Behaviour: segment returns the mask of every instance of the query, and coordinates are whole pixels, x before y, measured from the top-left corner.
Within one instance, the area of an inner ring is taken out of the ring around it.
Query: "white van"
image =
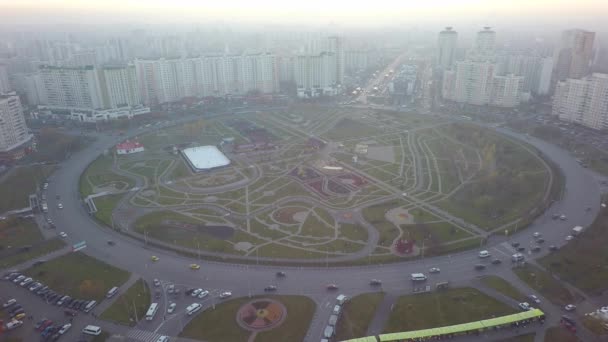
[[[335,305],[333,309],[332,314],[337,315],[339,315],[341,311],[341,306],[339,305]]]
[[[329,321],[329,325],[331,326],[335,326],[337,322],[338,318],[338,316],[334,314],[330,316]]]
[[[96,335],[94,336],[100,335],[102,330],[101,329],[100,327],[91,325],[88,325],[81,331],[85,334],[92,335]]]
[[[422,273],[412,273],[411,276],[411,280],[414,281],[423,281],[427,280],[427,276]]]
[[[202,305],[198,303],[194,303],[190,305],[186,308],[186,313],[187,315],[191,315],[198,311],[202,308]]]
[[[512,262],[516,262],[523,261],[524,259],[524,255],[520,253],[516,253],[512,255]]]
[[[480,251],[478,255],[480,259],[481,258],[486,258],[491,256],[490,252],[486,250],[481,250],[483,251]]]
[[[89,302],[84,309],[84,312],[88,313],[89,312],[96,306],[97,302],[94,300],[93,300]]]
[[[118,287],[114,287],[110,289],[106,295],[106,298],[110,298],[114,296],[118,291],[119,288]]]
[[[349,298],[349,297],[343,294],[341,294],[336,297],[336,301],[337,301],[339,305],[341,305],[346,302]]]

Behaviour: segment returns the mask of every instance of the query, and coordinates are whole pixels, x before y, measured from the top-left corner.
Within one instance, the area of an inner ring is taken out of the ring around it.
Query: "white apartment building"
[[[519,105],[521,100],[521,96],[524,78],[523,76],[518,76],[511,74],[501,76],[494,76],[492,82],[492,89],[490,97],[490,104],[497,107],[513,108]]]
[[[105,108],[119,108],[127,106],[136,106],[142,103],[137,83],[137,80],[134,65],[129,65],[127,66],[107,66],[100,69],[103,95],[104,98]]]
[[[557,116],[562,120],[577,123],[595,129],[608,129],[608,74],[595,73],[583,79],[569,79],[557,83],[555,93],[552,113]]]
[[[4,158],[11,155],[14,155],[15,151],[19,149],[31,140],[32,136],[28,132],[20,100],[18,96],[14,93],[7,95],[0,95],[0,155]]]
[[[337,73],[333,72],[336,70],[336,60],[332,53],[324,52],[317,55],[301,55],[296,57],[294,73],[298,97],[315,97],[323,95],[326,96],[332,96],[336,94],[337,78],[336,80]]]
[[[486,105],[490,103],[491,87],[496,66],[493,62],[478,62],[470,60],[462,61],[456,63],[455,70],[447,72],[444,78],[447,78],[446,83],[453,85],[453,90],[445,92],[446,95],[452,95],[447,99],[462,103],[466,103],[476,105]]]
[[[94,67],[90,66],[84,67],[64,67],[44,66],[40,68],[40,80],[45,93],[42,97],[42,103],[51,107],[66,108],[99,109],[104,107],[100,82],[97,71]]]
[[[186,97],[224,96],[229,95],[242,95],[255,91],[263,93],[275,93],[278,89],[278,81],[276,57],[271,54],[263,54],[224,56],[211,56],[192,58],[144,60],[136,60],[135,65],[142,98],[144,103],[151,105],[177,101]]]
[[[521,91],[525,93],[533,93],[539,95],[548,95],[550,88],[551,74],[553,66],[553,59],[549,57],[534,56],[528,55],[514,54],[516,55],[501,55],[497,56],[497,74],[501,75],[512,74],[519,76],[523,76],[523,83]]]
[[[453,27],[446,27],[445,30],[441,31],[438,36],[438,46],[436,62],[436,66],[441,69],[446,70],[450,69],[453,65],[455,61],[455,56],[457,45],[458,33],[451,28]]]

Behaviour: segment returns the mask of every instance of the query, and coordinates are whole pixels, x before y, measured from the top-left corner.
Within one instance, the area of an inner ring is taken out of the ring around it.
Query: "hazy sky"
[[[293,22],[308,22],[312,23],[329,22],[352,24],[378,24],[391,25],[393,21],[398,20],[442,22],[470,20],[477,22],[497,20],[502,23],[517,19],[517,23],[532,23],[540,21],[561,22],[565,27],[596,22],[608,13],[608,0],[297,0],[136,0],[0,0],[0,19],[5,23],[87,22],[92,19],[98,23],[104,19],[110,22],[130,20],[137,22],[145,20],[159,20],[157,21],[220,19],[228,21]]]

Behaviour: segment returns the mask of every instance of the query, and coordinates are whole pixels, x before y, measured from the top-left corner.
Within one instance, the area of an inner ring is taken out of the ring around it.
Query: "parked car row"
[[[25,309],[19,304],[15,298],[10,299],[2,305],[2,310],[4,310],[9,318],[7,323],[4,326],[5,330],[12,330],[20,327],[23,323],[22,319],[26,317]]]
[[[341,294],[336,297],[336,303],[333,308],[332,313],[329,319],[328,324],[325,328],[321,342],[328,342],[335,334],[335,327],[337,323],[339,317],[342,312],[342,308],[343,304],[349,300],[349,297],[343,294]]]
[[[52,304],[72,310],[66,310],[66,315],[75,316],[77,310],[88,312],[98,303],[94,300],[84,300],[72,298],[70,296],[58,293],[48,287],[41,282],[38,282],[34,279],[21,274],[17,272],[10,272],[3,277],[4,280],[10,281],[22,287],[26,288],[31,292],[39,296],[49,304]]]
[[[51,320],[43,318],[34,325],[34,329],[40,332],[43,341],[56,341],[70,329],[72,325],[71,323],[56,324]]]

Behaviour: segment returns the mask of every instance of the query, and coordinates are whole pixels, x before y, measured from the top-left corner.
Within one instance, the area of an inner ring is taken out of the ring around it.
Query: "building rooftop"
[[[182,150],[182,154],[193,168],[197,171],[209,170],[215,168],[229,165],[230,161],[216,146],[199,146]]]

